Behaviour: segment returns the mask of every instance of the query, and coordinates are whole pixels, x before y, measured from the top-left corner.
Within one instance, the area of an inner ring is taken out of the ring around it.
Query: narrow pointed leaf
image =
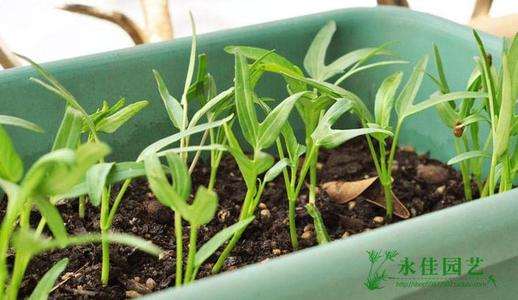
[[[191,179],[188,168],[185,162],[178,155],[174,154],[167,154],[166,156],[168,163],[169,167],[171,171],[173,182],[173,188],[177,194],[181,197],[182,200],[187,200],[191,192]]]
[[[251,146],[255,146],[257,139],[257,133],[256,131],[259,124],[257,119],[252,92],[249,80],[249,72],[248,65],[245,58],[238,52],[235,56],[235,100],[237,115],[243,135]]]
[[[101,203],[101,199],[104,189],[106,188],[107,178],[115,163],[100,163],[93,166],[87,171],[86,176],[86,183],[88,190],[89,197],[91,204],[97,207]]]
[[[488,157],[490,156],[485,152],[481,151],[469,151],[460,154],[450,159],[447,163],[448,165],[452,165],[468,160],[475,158]]]
[[[392,110],[394,104],[396,91],[400,84],[403,75],[400,71],[386,78],[382,83],[376,94],[374,112],[375,110],[375,117],[376,123],[380,125],[383,129],[389,126]]]
[[[140,101],[131,104],[123,108],[111,115],[101,120],[96,126],[98,131],[108,133],[112,133],[119,129],[123,125],[147,106],[148,106],[149,102],[147,101]]]
[[[434,96],[426,100],[420,102],[414,105],[412,103],[401,117],[405,118],[414,114],[422,111],[432,107],[440,103],[448,102],[454,100],[469,98],[483,98],[487,97],[487,94],[482,92],[452,92],[447,94]]]
[[[217,249],[219,248],[229,239],[237,232],[245,228],[253,221],[254,217],[253,216],[236,223],[231,226],[224,229],[220,231],[215,235],[208,241],[196,252],[195,261],[195,268],[200,267],[210,256],[214,254]]]
[[[7,125],[14,126],[41,133],[42,131],[43,133],[43,129],[37,125],[33,123],[20,118],[4,115],[0,115],[0,125]]]
[[[270,147],[275,141],[278,137],[283,127],[288,119],[292,109],[298,99],[306,93],[302,92],[293,95],[287,98],[278,105],[269,113],[267,115],[264,121],[260,124],[258,129],[257,144],[257,149],[264,149]]]
[[[69,260],[68,258],[64,258],[59,261],[53,265],[53,267],[46,272],[43,277],[39,280],[37,285],[31,294],[28,300],[44,300],[48,298],[50,293],[51,293],[56,281],[64,270],[65,270],[68,264]]]
[[[325,58],[328,47],[334,34],[336,30],[336,24],[334,21],[330,21],[322,28],[319,31],[313,40],[308,50],[304,59],[304,67],[308,73],[311,77],[318,80],[322,80],[324,74],[325,62]]]
[[[52,149],[53,151],[64,148],[72,149],[76,149],[80,141],[83,121],[83,116],[81,112],[69,106],[67,106],[64,116],[59,129],[56,135]]]
[[[59,211],[56,206],[55,206],[45,199],[37,197],[34,200],[34,201],[41,215],[45,220],[55,239],[60,243],[64,244],[68,237],[67,231],[64,225],[64,222]]]
[[[183,123],[183,109],[179,101],[172,96],[169,92],[160,74],[155,69],[153,71],[160,95],[164,104],[167,113],[174,126],[180,130]]]
[[[399,118],[404,118],[407,114],[407,110],[411,107],[414,100],[420,88],[426,68],[428,60],[428,56],[424,56],[423,58],[419,60],[414,69],[403,90],[400,94],[395,103],[395,108]]]
[[[264,177],[263,182],[266,183],[273,181],[288,165],[290,161],[286,158],[280,160],[276,163],[265,173]]]
[[[16,182],[22,178],[24,169],[23,167],[23,163],[13,144],[11,139],[4,128],[0,124],[0,178],[5,179],[9,181]]]
[[[143,150],[138,156],[137,161],[141,161],[148,155],[152,153],[156,153],[166,147],[178,141],[182,138],[197,133],[202,132],[209,129],[218,127],[232,119],[233,115],[230,115],[223,119],[217,121],[211,122],[206,123],[189,128],[185,130],[159,140],[150,145]]]
[[[202,186],[200,186],[197,191],[194,198],[193,202],[189,209],[190,214],[187,216],[183,216],[190,222],[191,226],[199,226],[204,225],[210,222],[214,217],[217,209],[218,203],[218,198],[216,193]]]

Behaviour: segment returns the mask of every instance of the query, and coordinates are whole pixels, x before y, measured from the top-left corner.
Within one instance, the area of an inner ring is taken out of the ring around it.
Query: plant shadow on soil
[[[101,245],[79,246],[40,255],[32,260],[26,273],[20,292],[21,297],[29,296],[40,278],[55,262],[65,257],[70,258],[70,263],[57,282],[58,286],[50,296],[54,299],[121,299],[138,296],[173,286],[175,281],[175,247],[173,229],[174,213],[156,201],[144,178],[133,182],[127,192],[113,223],[112,231],[132,233],[151,241],[166,251],[163,258],[159,259],[131,248],[112,244],[110,253],[111,259],[110,282],[105,288],[100,284],[101,261]],[[410,147],[401,147],[397,153],[393,171],[394,183],[394,193],[409,210],[412,217],[462,203],[464,198],[461,177],[456,170],[425,155],[419,155]],[[249,264],[258,263],[292,252],[288,229],[287,204],[282,176],[268,184],[256,213],[256,218],[247,229],[226,263],[223,271],[230,271]],[[385,210],[366,201],[381,191],[374,185],[353,201],[343,204],[334,203],[324,191],[319,192],[317,203],[332,240],[343,238],[402,220],[396,217],[389,221],[383,218]],[[336,149],[321,151],[318,167],[320,184],[335,180],[353,181],[376,175],[365,139],[357,138]],[[216,218],[200,229],[198,247],[204,243],[220,230],[235,223],[239,216],[240,208],[246,189],[237,166],[231,157],[224,157],[218,172],[216,191],[219,196],[219,206]],[[70,234],[99,231],[99,209],[88,205],[85,219],[79,219],[77,211],[77,200],[71,200],[59,207]],[[311,218],[303,208],[307,201],[306,191],[302,190],[295,213],[301,249],[316,246]],[[206,185],[209,177],[209,169],[200,163],[193,174],[193,186]],[[200,268],[198,278],[208,277],[218,255],[214,255]],[[440,173],[430,175],[417,170],[431,166]],[[0,201],[0,218],[5,214],[6,201]],[[184,245],[188,245],[188,224],[185,224]],[[32,220],[35,225],[39,218],[38,213],[33,213]]]

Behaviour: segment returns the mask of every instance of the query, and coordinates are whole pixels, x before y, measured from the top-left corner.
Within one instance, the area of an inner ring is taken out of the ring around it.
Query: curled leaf
[[[334,181],[323,183],[322,187],[331,198],[335,202],[343,204],[355,199],[359,196],[375,182],[378,178],[378,176],[372,177],[355,181]]]

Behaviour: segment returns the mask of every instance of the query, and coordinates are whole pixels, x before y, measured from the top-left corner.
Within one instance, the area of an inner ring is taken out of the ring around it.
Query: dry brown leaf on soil
[[[394,208],[394,215],[404,219],[408,219],[410,216],[410,212],[396,196],[392,191],[393,202]],[[378,206],[383,208],[386,209],[385,203],[385,199],[383,195],[384,194],[381,194],[377,196],[375,200],[367,199],[366,200],[371,203]]]
[[[326,192],[335,202],[340,203],[346,203],[358,197],[378,179],[378,175],[374,177],[372,177],[356,181],[333,181],[322,184],[322,187]]]

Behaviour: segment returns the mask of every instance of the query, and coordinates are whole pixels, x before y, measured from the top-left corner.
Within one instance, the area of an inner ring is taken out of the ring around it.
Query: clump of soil
[[[114,244],[111,248],[111,272],[109,285],[103,288],[100,282],[101,260],[101,245],[90,245],[70,248],[40,255],[31,261],[21,288],[20,297],[28,296],[43,274],[58,260],[65,257],[70,258],[70,263],[58,282],[58,286],[50,297],[56,299],[119,299],[138,296],[173,286],[175,279],[175,245],[173,231],[174,213],[157,202],[150,190],[146,181],[142,179],[132,183],[113,223],[113,231],[131,233],[152,241],[167,252],[161,260],[131,248]],[[413,217],[461,203],[464,198],[460,174],[450,167],[425,155],[418,155],[410,147],[402,147],[398,151],[393,171],[395,194],[408,209]],[[288,230],[287,207],[283,180],[282,176],[267,185],[255,218],[226,262],[224,271],[229,271],[249,264],[260,263],[292,251]],[[351,235],[374,229],[401,220],[396,217],[386,221],[384,209],[365,201],[381,193],[378,186],[374,186],[356,199],[344,204],[338,204],[332,201],[324,191],[319,192],[317,203],[332,239],[346,238]],[[362,138],[351,141],[336,149],[321,152],[319,159],[319,181],[323,183],[335,180],[359,180],[376,174],[367,146]],[[213,221],[199,230],[199,246],[220,230],[235,223],[238,218],[246,188],[236,164],[231,157],[225,157],[221,163],[216,190],[219,196],[219,209]],[[85,218],[81,220],[77,213],[77,200],[73,200],[59,207],[70,234],[99,231],[99,209],[88,206]],[[306,191],[302,191],[298,203],[296,220],[301,248],[315,246],[316,242],[311,218],[306,212],[304,206],[307,202]],[[201,164],[193,174],[193,185],[207,184],[210,170]],[[199,277],[209,276],[211,268],[218,255],[214,255],[199,271]],[[6,200],[0,203],[0,218],[5,213]],[[184,240],[188,240],[188,224],[184,225]],[[35,212],[33,217],[35,224],[39,218]]]

